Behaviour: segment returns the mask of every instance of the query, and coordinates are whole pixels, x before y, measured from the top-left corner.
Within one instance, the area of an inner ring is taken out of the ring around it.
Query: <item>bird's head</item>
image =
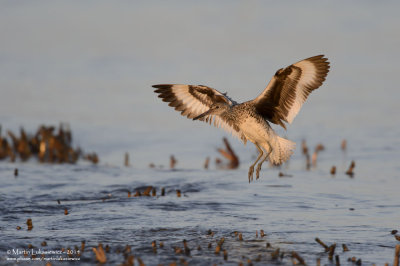
[[[193,119],[193,120],[197,120],[204,117],[208,115],[219,115],[223,113],[229,109],[230,107],[230,105],[225,102],[216,102],[211,105],[209,110],[205,112],[194,118]]]

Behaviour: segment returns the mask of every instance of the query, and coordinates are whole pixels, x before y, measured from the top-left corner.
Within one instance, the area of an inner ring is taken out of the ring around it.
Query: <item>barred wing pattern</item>
[[[170,84],[159,84],[151,86],[157,89],[153,92],[160,94],[157,96],[165,102],[169,102],[169,106],[174,107],[174,109],[181,112],[181,115],[185,116],[190,119],[192,119],[209,110],[212,104],[216,102],[224,102],[232,106],[238,104],[224,94],[212,88],[206,86],[200,85]],[[246,139],[237,126],[224,119],[223,117],[216,115],[211,115],[198,119],[207,122],[217,127],[220,127],[245,142],[246,142]]]
[[[321,86],[325,79],[330,68],[329,63],[323,55],[318,55],[298,62],[287,67],[278,70],[265,89],[257,98],[252,101],[257,112],[270,122],[280,125],[286,129],[286,127],[283,121],[290,124],[299,111],[311,92]]]

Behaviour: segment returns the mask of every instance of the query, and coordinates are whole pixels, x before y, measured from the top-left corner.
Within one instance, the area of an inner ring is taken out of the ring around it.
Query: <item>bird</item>
[[[202,85],[170,84],[162,84],[152,85],[159,97],[170,106],[187,118],[206,122],[223,129],[242,140],[245,146],[248,140],[255,145],[259,152],[258,157],[249,168],[248,173],[249,183],[253,180],[255,166],[258,162],[256,170],[256,179],[259,179],[260,172],[262,165],[267,159],[274,165],[279,165],[288,160],[295,150],[295,143],[278,135],[271,127],[271,123],[283,127],[286,131],[286,123],[290,125],[311,92],[321,86],[325,80],[330,68],[330,63],[324,55],[318,55],[297,62],[284,68],[278,69],[264,90],[256,98],[242,103],[238,103],[216,89]]]

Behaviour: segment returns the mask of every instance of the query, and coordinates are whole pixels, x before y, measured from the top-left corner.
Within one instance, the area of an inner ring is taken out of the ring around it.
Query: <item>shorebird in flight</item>
[[[295,147],[295,143],[277,135],[268,123],[273,123],[281,126],[286,129],[284,122],[291,123],[310,93],[322,85],[330,68],[328,60],[322,54],[302,60],[285,68],[278,70],[262,93],[254,99],[240,104],[232,100],[227,95],[207,86],[199,85],[165,84],[153,85],[158,96],[165,102],[169,102],[169,106],[173,107],[183,115],[190,119],[204,121],[224,129],[240,139],[246,144],[247,140],[255,144],[259,152],[257,159],[250,167],[248,173],[249,182],[253,180],[254,166],[259,162],[256,169],[256,178],[258,179],[262,164],[268,159],[272,164],[279,165],[288,160],[292,154]]]

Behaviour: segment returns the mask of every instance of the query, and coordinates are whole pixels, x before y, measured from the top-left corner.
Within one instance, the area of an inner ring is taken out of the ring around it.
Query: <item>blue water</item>
[[[311,265],[319,257],[324,263],[328,262],[327,255],[313,239],[318,237],[328,244],[338,243],[337,252],[342,262],[349,257],[355,256],[368,263],[387,262],[393,256],[395,240],[389,232],[398,227],[400,202],[396,177],[389,174],[382,168],[368,173],[363,170],[367,168],[368,160],[361,159],[355,176],[351,179],[341,171],[333,178],[323,167],[309,171],[290,167],[284,171],[293,177],[278,178],[279,169],[264,169],[261,179],[251,184],[247,183],[247,169],[227,171],[194,169],[177,171],[127,168],[101,165],[54,166],[30,164],[2,164],[3,180],[1,202],[2,238],[1,251],[15,248],[26,249],[29,243],[38,248],[44,240],[48,246],[41,248],[55,249],[79,246],[83,239],[87,247],[95,246],[100,242],[111,247],[109,261],[113,263],[123,263],[123,256],[115,254],[115,249],[131,245],[134,254],[141,257],[146,264],[177,261],[181,258],[193,263],[224,262],[223,257],[214,254],[216,240],[225,236],[224,248],[228,251],[230,263],[246,262],[248,257],[253,260],[260,254],[263,262],[270,261],[271,250],[265,249],[268,241],[274,249],[278,247],[287,253],[282,262],[290,264],[290,251],[296,251]],[[156,188],[158,197],[128,197],[128,190],[133,195],[137,189],[142,190],[150,185]],[[173,247],[178,246],[183,248],[182,239],[187,240],[192,251],[190,256],[174,254]],[[94,263],[94,256],[88,247],[81,258],[81,262]],[[157,254],[153,253],[150,243],[155,240],[164,242],[164,248],[159,248]],[[33,220],[33,229],[28,232],[25,223],[29,217]],[[238,241],[233,231],[243,232],[244,241]],[[266,238],[256,237],[256,231],[265,230]],[[351,251],[343,253],[340,247],[344,242]],[[15,178],[12,173],[15,166],[19,168],[19,176]],[[215,232],[215,237],[206,236],[209,229]],[[176,197],[176,189],[182,190],[182,197]],[[165,188],[166,196],[160,196],[161,188]],[[68,216],[63,213],[66,207],[69,212]],[[213,247],[210,251],[207,243],[212,243]],[[196,251],[199,244],[203,250]],[[22,230],[16,230],[16,226],[21,226]]]
[[[389,232],[400,229],[399,163],[400,153],[399,93],[397,76],[400,44],[398,2],[328,3],[292,4],[263,2],[141,3],[96,1],[96,4],[43,2],[1,2],[0,7],[0,32],[2,39],[0,50],[0,121],[3,137],[7,129],[17,131],[21,125],[29,132],[34,132],[40,124],[57,125],[61,122],[68,122],[73,132],[73,143],[88,152],[95,151],[101,157],[98,165],[81,162],[76,165],[59,165],[39,164],[34,159],[25,163],[0,161],[0,262],[7,265],[7,250],[27,249],[28,245],[51,250],[79,246],[85,240],[86,246],[79,263],[94,264],[95,257],[91,249],[101,243],[110,247],[107,257],[109,264],[121,264],[125,259],[120,251],[130,244],[134,255],[148,265],[166,264],[183,259],[191,264],[225,263],[234,265],[251,259],[254,263],[292,265],[291,252],[296,251],[311,266],[320,258],[322,264],[332,264],[324,250],[314,239],[318,237],[328,245],[337,243],[336,252],[342,265],[352,265],[347,259],[354,256],[366,265],[392,263],[395,245],[399,243]],[[254,98],[260,93],[276,70],[293,62],[321,53],[325,54],[331,62],[331,70],[324,85],[312,94],[288,130],[275,129],[282,135],[296,142],[298,148],[289,163],[278,169],[264,165],[260,179],[248,184],[247,169],[257,154],[251,142],[245,146],[220,130],[184,118],[156,97],[150,85],[160,83],[187,83],[208,85],[228,94],[239,102]],[[224,136],[228,137],[241,162],[238,170],[219,170],[214,163]],[[300,147],[304,138],[312,151],[319,142],[327,148],[319,154],[317,166],[307,171]],[[148,186],[156,187],[157,197],[127,197]],[[214,253],[217,241],[222,237],[226,238],[222,248],[228,252],[228,260]],[[174,253],[174,246],[183,249],[183,239],[187,240],[191,256]],[[353,179],[344,174],[353,159],[357,163]],[[172,153],[178,161],[175,171],[169,170],[169,157]],[[272,261],[271,254],[277,248],[284,252],[282,259]],[[165,244],[154,253],[151,244],[155,240]],[[122,166],[125,152],[130,154],[130,167]],[[211,158],[209,171],[202,169],[206,156]],[[344,138],[349,145],[345,152],[339,148]],[[29,217],[33,222],[33,229],[28,232],[26,222]],[[338,173],[333,177],[329,172],[334,164]],[[243,233],[243,241],[239,241],[234,231]],[[351,251],[343,252],[340,244],[346,244]],[[19,177],[14,177],[14,168],[19,168]],[[176,197],[176,189],[182,190],[182,197]],[[278,177],[280,171],[292,177]],[[260,238],[260,229],[265,231],[266,237]],[[155,170],[147,167],[151,163],[156,164]],[[166,196],[159,196],[163,187]]]

